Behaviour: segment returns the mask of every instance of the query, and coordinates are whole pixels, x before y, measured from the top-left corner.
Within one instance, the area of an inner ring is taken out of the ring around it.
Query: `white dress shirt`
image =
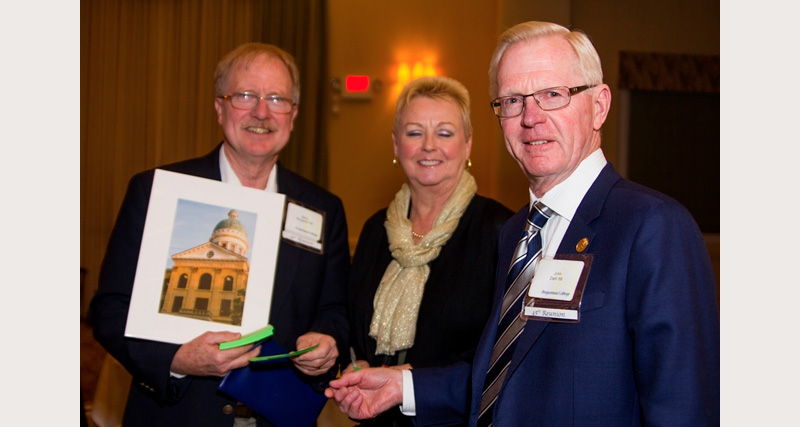
[[[241,186],[242,185],[239,179],[225,155],[225,145],[223,144],[220,150],[219,163],[222,183],[223,182]],[[278,192],[277,183],[277,176],[276,172],[277,168],[274,164],[270,173],[265,191],[272,192]]]

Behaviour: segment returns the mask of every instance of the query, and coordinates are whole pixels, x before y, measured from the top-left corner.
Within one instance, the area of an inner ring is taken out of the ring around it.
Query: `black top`
[[[476,195],[470,202],[452,236],[443,247],[438,257],[429,263],[430,273],[425,286],[419,311],[414,345],[408,349],[404,360],[415,368],[448,365],[461,360],[470,362],[491,309],[498,252],[498,238],[503,225],[513,212],[495,200]],[[385,228],[386,209],[382,209],[367,220],[362,230],[353,259],[348,289],[348,311],[351,334],[351,343],[359,360],[366,360],[373,366],[398,364],[396,356],[375,355],[376,340],[368,335],[373,312],[373,300],[380,281],[392,258]],[[385,425],[411,425],[409,420],[395,408],[366,424]]]

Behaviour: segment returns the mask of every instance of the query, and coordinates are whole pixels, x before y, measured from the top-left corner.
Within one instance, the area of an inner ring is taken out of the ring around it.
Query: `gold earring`
[[[394,158],[392,162],[392,164],[395,168],[396,167],[398,166],[398,162],[397,158]]]
[[[466,163],[465,168],[467,170],[468,170],[472,167],[472,163],[470,158],[469,157]]]

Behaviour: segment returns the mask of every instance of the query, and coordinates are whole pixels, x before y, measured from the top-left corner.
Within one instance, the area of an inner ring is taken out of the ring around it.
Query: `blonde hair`
[[[292,55],[280,48],[274,45],[262,43],[246,43],[239,46],[225,55],[219,62],[214,73],[215,88],[217,96],[229,95],[223,92],[227,90],[228,78],[230,70],[236,65],[240,63],[247,65],[254,60],[262,56],[266,56],[280,60],[286,67],[292,82],[292,99],[295,104],[299,104],[300,92],[300,81],[299,72]]]
[[[470,117],[470,99],[468,91],[465,86],[456,80],[445,76],[437,76],[435,77],[423,77],[412,81],[405,86],[401,92],[396,103],[395,118],[393,132],[397,130],[400,123],[400,117],[403,110],[413,99],[420,96],[440,100],[447,100],[452,101],[459,107],[466,135],[472,135],[472,127]]]
[[[500,37],[492,57],[489,70],[490,88],[490,98],[497,98],[499,90],[497,79],[498,65],[505,51],[511,46],[519,42],[532,41],[547,37],[560,37],[569,42],[578,58],[580,72],[587,82],[583,84],[598,85],[603,83],[603,73],[599,55],[586,34],[579,30],[570,30],[560,25],[547,22],[532,21],[519,24],[505,31]]]

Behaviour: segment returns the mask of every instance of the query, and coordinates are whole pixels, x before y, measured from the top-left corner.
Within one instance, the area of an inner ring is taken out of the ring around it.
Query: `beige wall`
[[[413,0],[401,2],[377,2],[368,0],[334,1],[329,4],[329,73],[331,77],[343,79],[347,74],[364,74],[382,82],[370,101],[339,99],[338,104],[328,109],[328,135],[330,163],[330,189],[344,199],[352,250],[365,220],[377,210],[387,205],[406,178],[401,168],[392,166],[393,153],[391,135],[396,97],[400,89],[396,76],[400,62],[433,61],[439,73],[461,81],[470,92],[472,100],[473,144],[471,158],[480,193],[494,195],[497,191],[496,171],[498,158],[506,155],[495,139],[496,121],[488,106],[488,60],[494,46],[497,8],[495,2],[479,1],[441,1]]]
[[[434,57],[440,73],[464,82],[472,97],[472,119],[474,127],[472,162],[480,193],[495,198],[515,210],[527,202],[526,184],[517,164],[505,150],[497,122],[488,106],[488,64],[498,35],[507,28],[527,20],[547,20],[588,32],[602,59],[606,82],[611,86],[613,96],[617,96],[618,60],[620,51],[704,54],[719,55],[719,3],[711,0],[677,0],[669,2],[644,2],[632,0],[556,0],[542,1],[520,0],[464,0],[385,2],[362,0],[331,0],[329,7],[329,73],[332,78],[342,78],[348,74],[366,74],[384,83],[369,101],[338,101],[338,112],[328,109],[328,140],[330,152],[330,189],[344,200],[348,221],[351,245],[355,244],[363,222],[378,209],[386,206],[404,180],[402,170],[392,167],[391,129],[396,92],[396,67],[399,62]],[[609,161],[617,164],[618,104],[612,100],[612,107],[603,131],[603,148]]]

